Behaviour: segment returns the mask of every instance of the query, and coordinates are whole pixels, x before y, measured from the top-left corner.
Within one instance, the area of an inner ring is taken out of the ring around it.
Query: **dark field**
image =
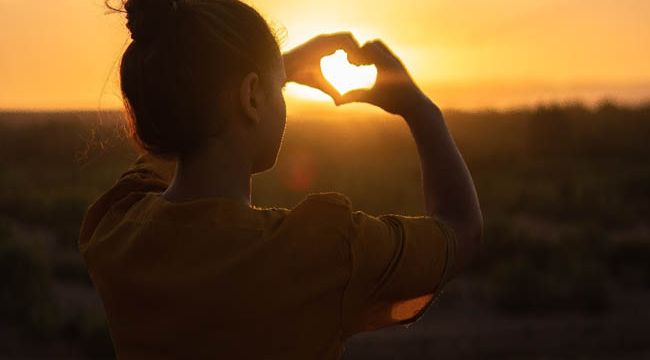
[[[451,282],[437,303],[414,326],[358,335],[347,344],[346,359],[649,359],[650,349],[650,105],[626,109],[606,102],[594,109],[571,105],[505,112],[447,113],[448,123],[476,180],[486,222],[484,251],[463,276]],[[112,350],[99,299],[94,292],[75,246],[84,209],[114,182],[135,157],[135,151],[121,129],[119,113],[0,113],[0,358],[111,358]],[[292,207],[309,192],[338,191],[348,195],[356,208],[377,215],[384,213],[423,214],[418,157],[406,125],[399,118],[381,116],[367,119],[289,119],[282,152],[275,170],[255,177],[253,201],[256,205]]]

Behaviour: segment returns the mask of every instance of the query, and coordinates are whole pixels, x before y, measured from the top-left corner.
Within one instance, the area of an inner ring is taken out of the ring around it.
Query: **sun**
[[[377,68],[373,65],[357,66],[348,62],[348,54],[343,50],[339,50],[332,55],[325,57],[321,60],[321,69],[326,79],[342,94],[344,94],[352,90],[359,89],[368,89],[374,86],[377,76]]]

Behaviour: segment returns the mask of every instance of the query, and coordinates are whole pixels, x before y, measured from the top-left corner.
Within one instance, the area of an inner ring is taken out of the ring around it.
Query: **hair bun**
[[[124,8],[127,14],[127,27],[131,33],[131,37],[134,41],[141,42],[151,41],[164,32],[172,25],[172,21],[174,14],[178,8],[179,0],[129,0],[124,4]]]

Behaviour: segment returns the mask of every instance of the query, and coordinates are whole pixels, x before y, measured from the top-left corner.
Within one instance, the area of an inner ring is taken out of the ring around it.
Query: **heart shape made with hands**
[[[336,88],[341,95],[353,90],[360,89],[369,89],[373,87],[376,81],[377,75],[377,69],[375,65],[365,65],[359,66],[352,64],[348,61],[348,54],[343,50],[337,50],[334,54],[321,58],[321,70],[326,80]]]

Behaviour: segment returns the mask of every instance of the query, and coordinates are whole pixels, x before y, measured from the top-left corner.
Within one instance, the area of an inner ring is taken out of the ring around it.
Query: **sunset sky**
[[[258,0],[251,3],[286,37],[283,48],[288,49],[318,34],[350,30],[362,41],[381,38],[400,56],[422,88],[443,107],[467,108],[519,106],[545,101],[584,100],[590,102],[606,97],[626,102],[636,102],[650,97],[650,1],[646,0],[465,0],[404,0],[400,1],[340,0],[317,1],[295,0]],[[0,0],[0,109],[109,109],[121,106],[116,76],[118,59],[129,40],[121,14],[107,15],[102,0]],[[305,97],[313,98],[303,89],[293,87],[287,90],[290,105],[306,106]]]

